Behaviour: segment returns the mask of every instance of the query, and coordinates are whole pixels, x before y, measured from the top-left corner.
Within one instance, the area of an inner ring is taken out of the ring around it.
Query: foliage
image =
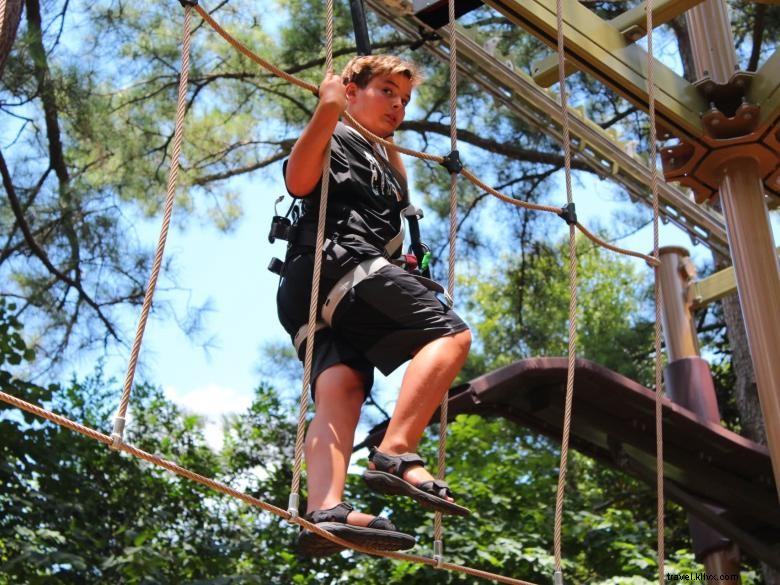
[[[0,412],[0,483],[0,584],[48,583],[326,583],[361,582],[369,585],[473,582],[461,574],[347,553],[324,559],[301,559],[293,553],[294,530],[279,519],[123,454],[78,434],[3,406]],[[447,475],[454,489],[475,512],[471,519],[444,519],[447,560],[540,583],[548,583],[552,569],[552,526],[559,454],[555,445],[502,419],[484,419],[473,415],[459,417],[449,428]],[[289,488],[296,428],[292,404],[283,402],[272,388],[261,385],[249,410],[225,421],[225,446],[217,453],[205,444],[200,420],[167,401],[158,389],[142,384],[135,389],[127,434],[129,442],[284,509]],[[655,570],[654,491],[577,453],[570,453],[563,540],[566,577],[573,583],[652,583]],[[5,365],[0,370],[1,389],[97,429],[108,427],[118,393],[115,382],[104,380],[100,372],[88,380],[44,388],[18,380]],[[399,527],[418,536],[417,554],[427,554],[433,536],[431,518],[407,499],[388,499],[368,491],[358,476],[350,475],[345,498],[367,512],[388,514]],[[684,516],[676,506],[670,506],[666,517],[667,568],[680,572],[701,570],[686,551],[687,533]],[[0,304],[1,354],[6,365],[28,351],[20,337],[20,322]],[[425,438],[419,450],[429,462],[435,459],[436,435]]]
[[[288,551],[291,532],[278,521],[190,481],[113,450],[96,441],[1,404],[0,409],[0,485],[0,583],[110,583],[232,582],[237,579],[248,583],[289,582],[302,568]],[[246,414],[231,421],[223,454],[218,455],[205,443],[200,420],[166,400],[159,389],[140,384],[135,390],[126,438],[129,442],[208,477],[246,485],[248,492],[279,505],[290,478],[289,447],[294,441],[294,428],[270,388],[259,388],[256,401]],[[118,385],[99,374],[82,382],[42,387],[18,380],[4,366],[0,371],[0,389],[30,402],[43,405],[59,414],[96,429],[107,428],[118,398]],[[10,363],[28,351],[19,337],[18,321],[1,310],[3,362]]]
[[[567,355],[569,297],[568,240],[552,246],[539,242],[528,249],[523,249],[518,257],[502,259],[498,265],[464,278],[468,291],[467,307],[473,328],[477,335],[476,352],[472,351],[470,369],[487,371],[524,357]],[[653,320],[647,272],[641,273],[634,262],[592,245],[586,240],[578,238],[577,291],[578,317],[577,355],[594,361],[648,385],[653,384],[652,346]]]

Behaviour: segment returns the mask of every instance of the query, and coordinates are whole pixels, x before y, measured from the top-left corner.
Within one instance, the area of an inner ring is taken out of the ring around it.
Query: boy
[[[305,450],[308,484],[308,520],[344,539],[387,551],[413,547],[415,538],[398,531],[388,520],[360,513],[341,501],[360,409],[373,384],[373,367],[387,374],[411,358],[392,417],[381,445],[371,452],[364,480],[377,492],[409,495],[426,508],[466,516],[470,511],[456,504],[445,482],[434,479],[414,452],[429,420],[466,359],[472,338],[466,324],[411,274],[384,259],[396,257],[403,243],[401,210],[408,205],[405,169],[398,153],[375,146],[339,119],[345,110],[366,129],[389,140],[402,121],[414,87],[422,80],[414,65],[392,56],[367,56],[351,59],[340,77],[329,71],[319,87],[319,104],[293,148],[284,168],[286,187],[293,196],[303,198],[302,213],[289,246],[277,300],[280,321],[292,337],[300,358],[304,357],[321,176],[326,148],[331,145],[331,165],[320,301],[333,311],[316,333],[311,383],[316,413],[307,430]],[[305,554],[327,555],[342,549],[305,529],[299,536],[298,549]],[[347,289],[334,311],[328,296],[336,283],[353,282],[358,271],[368,275]]]

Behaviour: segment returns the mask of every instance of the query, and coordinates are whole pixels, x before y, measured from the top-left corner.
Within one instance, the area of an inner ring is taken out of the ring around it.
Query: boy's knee
[[[315,403],[318,407],[321,401],[344,404],[355,404],[359,408],[365,399],[367,382],[363,373],[344,364],[337,364],[326,369],[317,376],[314,387]]]
[[[452,340],[456,343],[458,352],[465,359],[470,349],[472,338],[470,330],[466,329],[457,333],[452,336]]]

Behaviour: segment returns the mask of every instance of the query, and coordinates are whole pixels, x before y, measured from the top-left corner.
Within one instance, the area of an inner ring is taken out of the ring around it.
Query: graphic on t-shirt
[[[378,197],[388,197],[393,198],[397,201],[401,201],[401,191],[400,186],[395,179],[376,159],[370,151],[364,150],[364,156],[370,165],[371,171],[371,189],[373,194]]]

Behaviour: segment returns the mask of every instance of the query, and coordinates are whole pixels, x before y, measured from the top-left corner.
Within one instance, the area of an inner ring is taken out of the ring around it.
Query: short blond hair
[[[423,81],[423,77],[415,65],[396,56],[390,55],[371,55],[367,56],[358,56],[351,59],[345,67],[342,73],[342,80],[345,86],[352,81],[361,88],[365,88],[371,80],[378,75],[389,76],[400,73],[410,79],[413,88],[417,86]]]

